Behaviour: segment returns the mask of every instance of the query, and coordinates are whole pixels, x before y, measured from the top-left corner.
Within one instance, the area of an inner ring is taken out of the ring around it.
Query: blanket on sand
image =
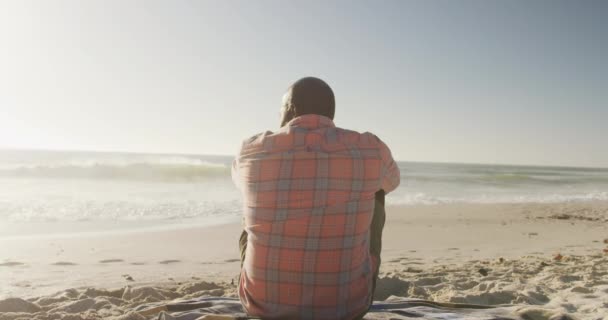
[[[454,320],[460,319],[481,320],[569,320],[575,318],[563,313],[531,306],[515,305],[488,306],[468,304],[443,303],[417,299],[411,299],[399,297],[391,297],[385,301],[375,301],[364,319],[383,319]],[[151,319],[164,320],[240,319],[259,319],[246,315],[238,299],[230,298],[213,298],[205,297],[166,304],[158,303],[143,304],[136,308],[136,312]]]

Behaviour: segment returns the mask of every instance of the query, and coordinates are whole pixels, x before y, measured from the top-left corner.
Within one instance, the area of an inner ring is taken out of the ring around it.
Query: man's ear
[[[281,122],[281,127],[285,126],[286,124],[294,118],[295,118],[295,111],[293,107],[289,105],[286,105],[283,114],[283,118]]]

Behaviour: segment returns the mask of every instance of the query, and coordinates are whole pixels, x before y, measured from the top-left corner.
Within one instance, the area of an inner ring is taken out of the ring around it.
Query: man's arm
[[[386,194],[396,189],[400,183],[400,171],[396,163],[393,158],[390,150],[386,144],[379,139],[380,156],[382,161],[383,169],[383,175],[381,178],[381,188]]]
[[[375,198],[376,202],[382,205],[383,206],[385,206],[385,191],[382,189],[375,193]]]

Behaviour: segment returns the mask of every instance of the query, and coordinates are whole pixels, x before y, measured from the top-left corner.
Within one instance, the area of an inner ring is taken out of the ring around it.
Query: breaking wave
[[[230,176],[230,168],[227,164],[208,162],[195,159],[183,158],[172,158],[168,159],[162,159],[130,161],[115,161],[97,162],[83,161],[64,163],[39,165],[33,164],[0,168],[0,176],[8,177],[31,178],[96,179],[123,180],[144,180],[169,182],[198,181],[213,178],[225,178]]]

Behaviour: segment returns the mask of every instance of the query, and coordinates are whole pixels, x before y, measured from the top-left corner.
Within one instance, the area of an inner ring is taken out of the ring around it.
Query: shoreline
[[[141,233],[185,230],[192,229],[199,229],[234,224],[241,219],[230,216],[220,216],[216,217],[195,218],[190,221],[183,221],[184,219],[178,223],[173,223],[164,225],[158,222],[170,222],[173,220],[143,221],[79,221],[45,222],[7,222],[7,228],[13,226],[18,228],[25,224],[36,225],[29,230],[37,230],[36,233],[17,235],[0,236],[0,241],[9,240],[46,239],[75,238],[88,238],[93,237],[116,236]],[[73,228],[97,226],[99,229],[99,225],[105,226],[98,230],[92,229],[92,230],[76,232],[72,231],[66,231],[64,229]],[[147,224],[147,226],[139,227],[125,227],[124,224],[138,224],[136,223]],[[57,227],[58,224],[60,228],[48,232],[48,227]],[[45,233],[38,230],[47,230]],[[116,228],[108,228],[108,226],[113,226]],[[64,231],[58,230],[63,228]]]
[[[105,220],[51,221],[47,222],[41,221],[30,222],[24,221],[6,221],[3,231],[11,229],[14,234],[6,236],[0,235],[0,241],[10,240],[44,239],[67,238],[81,238],[125,235],[138,233],[174,231],[200,229],[237,224],[240,222],[241,217],[216,215],[212,217],[202,217],[187,219],[182,218],[165,220],[144,220],[140,221],[130,220],[121,221],[111,220]],[[391,211],[402,212],[410,209],[414,211],[439,209],[453,211],[452,207],[464,208],[469,207],[487,207],[491,209],[495,207],[511,207],[519,209],[519,214],[531,214],[534,208],[551,207],[592,207],[597,206],[608,209],[608,200],[573,200],[557,202],[493,202],[489,203],[481,202],[420,203],[410,204],[399,203],[387,205],[387,219]],[[608,222],[608,216],[581,216],[571,215],[565,210],[557,210],[553,218],[543,214],[537,217],[541,219],[576,220],[582,220]],[[89,227],[102,225],[101,229],[92,229],[85,231],[73,232],[71,228]],[[28,225],[27,230],[37,230],[32,233],[21,234],[24,225]],[[137,224],[142,224],[145,226],[133,227]],[[124,224],[131,225],[125,228]],[[17,231],[10,227],[15,227]]]

